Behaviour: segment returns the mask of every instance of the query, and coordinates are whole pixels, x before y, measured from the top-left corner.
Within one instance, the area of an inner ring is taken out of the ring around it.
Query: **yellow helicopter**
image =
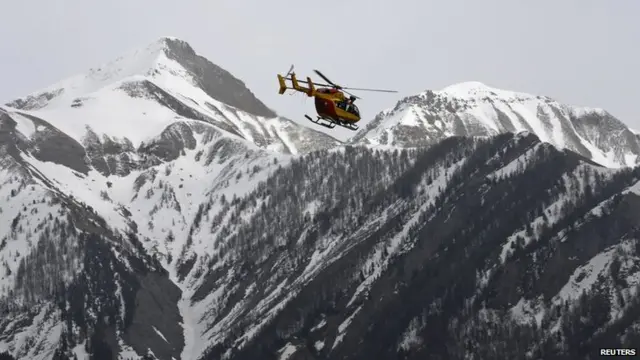
[[[279,94],[284,94],[287,89],[291,89],[315,98],[315,107],[317,114],[316,120],[305,114],[305,117],[312,122],[326,127],[332,129],[337,125],[354,131],[359,129],[356,123],[361,120],[360,113],[358,107],[354,104],[355,100],[360,98],[345,90],[371,91],[380,92],[397,93],[397,91],[391,90],[371,89],[344,87],[334,83],[318,70],[313,71],[329,84],[321,84],[313,82],[310,77],[306,77],[306,81],[298,81],[293,71],[294,67],[293,64],[285,76],[278,74],[279,87]],[[288,87],[284,80],[291,80],[292,86]],[[303,87],[298,83],[306,83],[307,87]],[[350,95],[347,99],[345,92]]]

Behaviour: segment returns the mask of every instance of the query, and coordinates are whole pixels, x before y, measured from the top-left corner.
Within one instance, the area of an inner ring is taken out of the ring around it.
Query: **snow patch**
[[[278,351],[279,356],[279,360],[287,360],[297,351],[297,347],[293,345],[289,342],[288,344]]]
[[[574,271],[569,280],[556,296],[556,301],[565,301],[573,299],[574,300],[579,298],[583,291],[589,291],[596,282],[598,278],[609,266],[616,248],[614,247],[608,250],[598,254],[585,264]]]
[[[338,330],[338,335],[335,340],[332,347],[332,350],[336,348],[336,346],[340,344],[346,334],[346,331],[348,327],[351,323],[357,314],[359,313],[362,308],[362,306],[360,306],[346,319],[339,325]]]
[[[487,85],[478,81],[468,81],[450,85],[437,92],[461,99],[478,99],[488,97],[499,97],[504,99],[508,99],[522,97],[530,98],[532,95],[517,92],[498,89]]]
[[[12,119],[17,122],[16,128],[19,132],[23,134],[25,137],[30,138],[35,134],[37,130],[35,125],[32,120],[16,112],[11,112],[13,113],[9,113]]]
[[[498,170],[491,174],[487,175],[487,178],[499,179],[509,177],[518,174],[522,173],[526,169],[531,157],[535,155],[539,149],[542,144],[538,143],[528,150],[523,154],[506,165]]]
[[[154,326],[152,326],[154,331],[166,342],[169,343],[165,336]]]

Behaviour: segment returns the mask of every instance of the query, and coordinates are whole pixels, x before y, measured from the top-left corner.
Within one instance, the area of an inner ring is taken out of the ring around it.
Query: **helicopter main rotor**
[[[361,88],[345,87],[336,84],[326,77],[323,73],[318,70],[314,69],[314,72],[334,88],[338,90],[341,90],[350,95],[358,99],[360,99],[361,98],[345,90],[347,89],[359,91],[385,92],[388,93],[397,93],[397,91],[391,90],[375,89]]]

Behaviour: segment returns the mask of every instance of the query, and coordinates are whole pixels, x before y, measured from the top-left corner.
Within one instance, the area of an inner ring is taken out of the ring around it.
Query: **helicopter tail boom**
[[[293,89],[307,94],[310,98],[311,97],[315,94],[315,88],[310,78],[308,76],[307,79],[307,83],[309,87],[308,88],[300,86],[297,79],[295,75],[295,73],[291,73],[291,79],[293,87]]]
[[[316,90],[313,83],[309,77],[307,77],[307,81],[308,87],[304,87],[300,85],[296,77],[295,73],[291,72],[286,75],[288,76],[284,76],[277,74],[279,85],[279,94],[284,94],[288,88],[290,89],[305,93],[307,96],[311,97],[315,96]],[[292,87],[287,87],[285,80],[291,80]]]

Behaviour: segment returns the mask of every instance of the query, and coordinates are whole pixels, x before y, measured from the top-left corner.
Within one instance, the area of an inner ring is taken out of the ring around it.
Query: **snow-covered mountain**
[[[351,143],[376,144],[405,146],[421,146],[435,143],[449,136],[489,136],[506,132],[528,131],[534,133],[543,141],[548,142],[559,148],[569,149],[608,167],[634,166],[640,162],[640,141],[637,135],[622,122],[604,110],[566,105],[544,96],[538,96],[493,88],[479,82],[465,82],[447,87],[438,91],[429,90],[399,101],[395,107],[381,112],[363,129],[351,139]]]
[[[183,41],[167,38],[87,75],[81,75],[0,108],[0,357],[33,360],[89,359],[233,360],[274,359],[492,359],[587,358],[601,347],[624,348],[640,342],[640,218],[640,171],[636,168],[606,168],[573,151],[560,151],[530,131],[481,137],[449,136],[422,142],[430,146],[412,148],[341,144],[327,136],[275,116],[236,79],[193,52]]]
[[[203,199],[234,199],[255,188],[256,184],[292,156],[335,146],[340,143],[331,137],[277,116],[253,95],[239,80],[194,52],[186,42],[172,38],[162,38],[146,47],[132,52],[107,64],[0,107],[0,193],[4,201],[0,207],[0,287],[3,309],[24,309],[18,323],[9,318],[0,321],[0,350],[8,347],[14,355],[30,359],[48,359],[61,341],[74,343],[73,350],[79,354],[92,340],[91,333],[102,321],[97,314],[104,311],[112,312],[119,325],[109,333],[115,343],[108,344],[122,354],[144,353],[150,346],[161,359],[170,355],[179,358],[184,339],[179,322],[158,324],[152,318],[163,312],[180,316],[177,303],[181,292],[164,269],[199,249],[183,250],[192,247],[190,229]],[[54,294],[92,298],[78,304],[69,299],[69,307],[88,314],[63,325],[67,308],[60,309],[44,301]],[[160,298],[169,305],[160,308],[145,304],[143,330],[129,324],[136,315],[135,296]],[[165,345],[169,342],[182,345],[172,350]],[[164,333],[159,339],[153,340],[154,330]]]
[[[335,146],[338,141],[323,133],[298,125],[294,122],[278,116],[251,93],[240,80],[196,53],[185,41],[164,37],[146,47],[132,51],[108,63],[82,74],[69,78],[40,91],[8,103],[6,111],[38,118],[53,124],[62,132],[84,145],[88,142],[102,140],[127,148],[138,148],[161,133],[170,125],[185,119],[196,119],[211,124],[236,137],[248,140],[263,148],[295,154]],[[34,127],[27,125],[23,128],[29,136],[35,132]],[[105,146],[97,142],[92,147]]]

